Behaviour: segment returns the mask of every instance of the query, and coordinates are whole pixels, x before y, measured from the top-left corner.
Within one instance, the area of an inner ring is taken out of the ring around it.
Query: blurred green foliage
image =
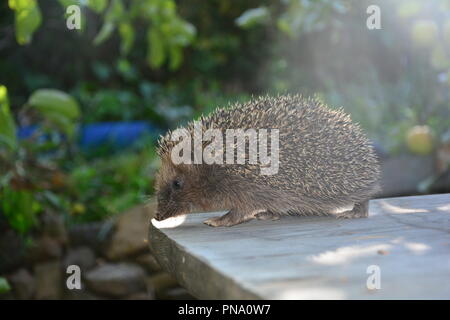
[[[33,93],[21,110],[22,117],[34,117],[34,123],[41,125],[28,139],[14,140],[16,136],[15,121],[8,109],[8,100],[7,91],[4,86],[0,86],[2,109],[0,116],[0,122],[9,124],[8,129],[0,132],[0,169],[2,174],[0,178],[0,212],[4,215],[10,226],[20,234],[25,235],[34,227],[38,225],[40,213],[47,210],[59,212],[65,216],[68,223],[73,223],[100,220],[129,208],[146,200],[144,195],[151,194],[153,189],[153,177],[157,167],[157,159],[152,139],[144,137],[130,149],[120,154],[113,154],[93,159],[77,151],[77,147],[74,143],[74,132],[80,113],[77,101],[66,93],[53,89],[40,89]]]
[[[9,149],[15,149],[17,144],[16,131],[16,127],[13,116],[11,115],[8,96],[7,89],[4,85],[0,85],[0,144],[6,145]]]
[[[78,103],[70,96],[58,90],[40,89],[33,93],[25,106],[23,110],[41,122],[41,127],[26,141],[18,141],[15,120],[10,112],[6,86],[0,85],[0,122],[2,126],[0,132],[0,167],[2,175],[0,177],[0,211],[6,218],[12,228],[21,234],[26,234],[31,228],[37,224],[37,216],[48,203],[42,201],[41,193],[48,193],[52,186],[47,182],[54,178],[59,171],[55,162],[59,155],[48,157],[48,152],[55,148],[60,147],[60,152],[65,153],[63,139],[68,142],[72,141],[76,123],[79,113]],[[51,135],[54,128],[67,135],[64,139],[53,134],[57,139],[49,137],[48,141],[40,141],[39,131]]]
[[[42,114],[47,122],[49,127],[53,127],[66,135],[70,138],[74,138],[76,122],[80,115],[80,109],[77,102],[69,95],[56,89],[39,89],[31,95],[27,103],[27,107],[36,109],[38,113]]]
[[[122,55],[126,56],[133,47],[135,36],[134,22],[139,19],[144,21],[148,24],[147,37],[148,47],[147,60],[151,67],[158,68],[166,61],[170,61],[169,65],[171,69],[177,69],[182,61],[182,48],[191,43],[195,35],[195,27],[178,16],[176,12],[176,3],[172,0],[153,0],[131,1],[127,5],[121,0],[59,0],[64,9],[74,5],[81,7],[86,7],[98,14],[102,14],[103,24],[93,41],[94,44],[98,45],[109,39],[114,31],[118,30],[121,40],[120,50]],[[41,24],[42,16],[37,1],[33,0],[8,0],[9,7],[15,11],[15,21],[16,39],[19,44],[27,44],[31,42],[33,34]]]
[[[39,202],[34,199],[33,192],[24,190],[15,190],[8,186],[4,186],[1,191],[0,200],[2,212],[8,221],[11,227],[23,235],[32,227],[37,223],[36,216],[41,210]]]
[[[71,169],[67,179],[68,194],[72,199],[71,208],[63,208],[70,212],[72,222],[91,221],[100,220],[123,211],[137,204],[145,202],[147,198],[153,191],[153,178],[158,164],[155,150],[150,141],[143,139],[140,146],[135,146],[135,152],[128,151],[118,155],[112,155],[89,161],[77,161]]]
[[[10,291],[11,289],[11,288],[8,282],[4,277],[0,277],[0,294],[6,293]]]

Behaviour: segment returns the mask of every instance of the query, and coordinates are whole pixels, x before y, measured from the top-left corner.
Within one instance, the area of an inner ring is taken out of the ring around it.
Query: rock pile
[[[16,259],[13,264],[5,265],[4,271],[0,269],[0,276],[7,278],[12,290],[0,298],[19,299],[136,299],[140,300],[155,299],[192,299],[185,289],[181,288],[173,277],[162,271],[155,257],[149,252],[147,242],[148,224],[154,209],[151,205],[134,208],[118,216],[112,221],[79,225],[67,229],[60,215],[46,213],[42,218],[41,233],[26,250],[20,261]],[[67,273],[68,267],[74,265],[79,267],[81,288],[68,289],[67,282],[72,273]]]

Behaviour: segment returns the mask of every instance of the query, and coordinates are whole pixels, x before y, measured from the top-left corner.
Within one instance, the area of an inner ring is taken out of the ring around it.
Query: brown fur
[[[344,206],[354,206],[354,209],[339,213],[339,217],[350,218],[367,216],[367,202],[378,189],[379,165],[371,145],[357,124],[352,123],[350,117],[341,110],[331,110],[315,100],[297,96],[261,97],[244,104],[225,109],[219,109],[209,116],[200,119],[204,129],[215,128],[222,130],[240,128],[245,129],[274,128],[279,129],[280,134],[279,173],[274,175],[260,175],[259,165],[241,164],[206,165],[208,164],[176,165],[171,162],[170,154],[175,142],[169,141],[170,133],[161,139],[159,149],[162,164],[156,180],[158,207],[156,219],[161,220],[185,213],[229,210],[229,214],[204,221],[210,226],[230,226],[256,218],[276,220],[280,215],[326,215],[333,214],[335,210]],[[186,128],[192,132],[194,123],[190,123]]]

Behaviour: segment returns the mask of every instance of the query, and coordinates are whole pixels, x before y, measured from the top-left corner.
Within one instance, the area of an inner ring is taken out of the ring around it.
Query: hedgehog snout
[[[164,220],[163,216],[158,212],[157,212],[154,218],[156,219],[154,220],[160,221]]]
[[[156,211],[155,218],[157,221],[161,221],[166,219],[170,217],[170,213],[169,210],[165,209],[162,209],[166,206],[162,206],[158,203],[157,209]]]
[[[174,217],[182,214],[183,212],[180,208],[178,204],[172,201],[170,201],[162,206],[157,205],[159,206],[158,207],[156,211],[155,218],[157,221],[161,221],[167,219],[171,217]]]

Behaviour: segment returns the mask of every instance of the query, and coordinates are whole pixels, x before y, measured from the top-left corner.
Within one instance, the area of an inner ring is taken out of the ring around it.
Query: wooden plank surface
[[[213,228],[202,224],[203,220],[222,213],[208,213],[194,214],[176,219],[150,223],[149,240],[150,248],[164,268],[176,276],[179,282],[198,298],[215,299],[417,299],[450,299],[450,194],[381,199],[370,201],[369,219],[337,220],[333,218],[295,217],[285,217],[278,221],[253,221],[232,227]],[[369,290],[366,283],[369,276],[368,266],[379,266],[381,288]],[[168,222],[183,222],[175,227]]]

